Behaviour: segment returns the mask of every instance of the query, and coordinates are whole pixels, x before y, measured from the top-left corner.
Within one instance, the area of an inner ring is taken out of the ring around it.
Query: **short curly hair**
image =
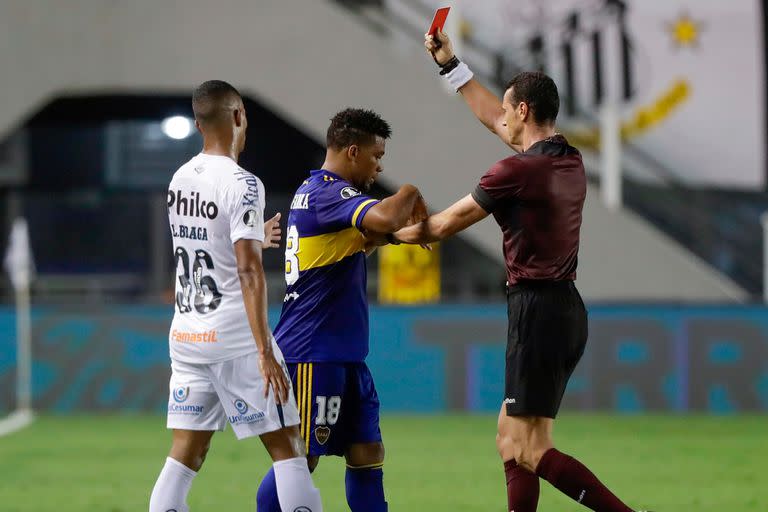
[[[331,120],[326,139],[327,147],[337,150],[354,145],[363,145],[373,143],[375,137],[379,136],[387,140],[391,135],[390,125],[372,110],[353,108],[348,108],[337,113]]]

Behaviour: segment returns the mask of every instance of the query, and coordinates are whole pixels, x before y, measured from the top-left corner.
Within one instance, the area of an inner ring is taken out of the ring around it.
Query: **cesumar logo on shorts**
[[[204,410],[204,406],[187,404],[181,405],[171,402],[168,406],[168,413],[171,414],[194,415],[197,416],[201,414]]]
[[[174,388],[172,395],[175,403],[171,402],[168,406],[168,412],[171,414],[175,414],[198,415],[202,413],[205,407],[198,405],[181,405],[189,398],[189,387],[179,386],[181,387]]]
[[[253,423],[261,421],[265,418],[265,413],[261,411],[258,411],[252,414],[246,414],[249,409],[248,405],[243,399],[236,399],[234,402],[234,406],[239,414],[231,416],[228,419],[231,424]]]
[[[173,390],[173,396],[174,400],[178,403],[182,403],[186,401],[189,395],[189,387],[180,386]]]

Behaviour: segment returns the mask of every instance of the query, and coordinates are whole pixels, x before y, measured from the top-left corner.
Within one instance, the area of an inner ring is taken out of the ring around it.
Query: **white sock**
[[[315,487],[311,478],[305,456],[275,462],[273,465],[278,497],[281,509],[290,512],[300,511],[305,512],[322,512],[322,506],[319,492]]]
[[[168,457],[152,491],[149,507],[149,512],[166,512],[173,509],[177,512],[189,512],[186,502],[187,495],[191,487],[193,480],[197,473],[174,459]]]

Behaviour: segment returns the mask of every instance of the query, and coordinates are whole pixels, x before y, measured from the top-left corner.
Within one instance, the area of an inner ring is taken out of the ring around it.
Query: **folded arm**
[[[415,186],[408,184],[402,186],[397,193],[381,201],[370,208],[365,215],[360,224],[361,228],[369,233],[386,234],[393,233],[406,225],[413,217],[415,212],[419,210],[423,202],[420,192]]]
[[[485,218],[489,215],[475,200],[471,194],[461,199],[445,210],[428,218],[420,223],[409,226],[397,231],[394,235],[398,241],[410,244],[424,244],[439,241],[449,237],[463,230]]]

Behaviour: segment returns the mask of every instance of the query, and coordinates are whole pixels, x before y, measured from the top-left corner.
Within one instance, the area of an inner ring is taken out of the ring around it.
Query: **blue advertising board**
[[[563,409],[635,413],[651,411],[731,413],[768,410],[768,309],[758,306],[648,306],[594,305],[589,307],[590,335],[587,350],[571,380],[564,401]],[[117,306],[99,309],[39,307],[33,311],[33,392],[35,408],[54,412],[132,410],[163,411],[167,404],[169,365],[167,338],[172,310],[168,307]],[[371,307],[371,351],[369,361],[385,412],[497,411],[503,398],[504,349],[507,312],[502,304],[477,306]],[[0,412],[13,409],[15,382],[15,322],[13,309],[0,309]],[[274,324],[278,310],[269,312]]]

